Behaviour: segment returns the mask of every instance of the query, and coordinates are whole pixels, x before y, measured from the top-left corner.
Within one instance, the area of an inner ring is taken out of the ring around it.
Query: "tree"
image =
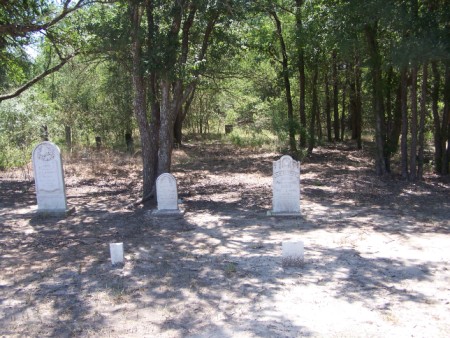
[[[1,84],[5,88],[0,96],[0,102],[9,99],[16,97],[47,76],[59,70],[71,59],[80,52],[76,49],[67,50],[67,45],[61,46],[57,31],[57,25],[71,13],[95,1],[91,0],[65,0],[58,7],[54,2],[45,0],[33,1],[4,2],[0,8],[0,67],[3,71]],[[45,68],[34,76],[30,76],[30,62],[25,48],[35,43],[38,34],[43,35],[52,45],[58,61],[49,60]],[[18,87],[8,94],[4,90],[10,87]],[[12,74],[23,73],[19,78]],[[12,79],[14,83],[7,83]]]
[[[131,26],[132,73],[134,97],[133,106],[140,133],[143,157],[144,183],[143,201],[155,194],[154,184],[157,176],[165,172],[170,172],[174,133],[176,122],[182,123],[191,101],[201,74],[204,70],[211,37],[216,25],[221,18],[226,22],[228,10],[232,8],[230,1],[218,3],[206,1],[182,1],[174,0],[169,7],[151,0],[143,2],[130,0],[128,4]],[[147,33],[143,34],[143,19],[147,19]],[[146,77],[145,61],[151,76]],[[147,98],[150,102],[151,115],[148,111]],[[145,10],[146,17],[142,16]]]
[[[281,52],[282,75],[285,89],[287,108],[288,123],[289,143],[290,151],[295,154],[296,151],[295,130],[293,110],[293,106],[289,73],[288,60],[288,56],[285,42],[283,37],[283,33],[282,29],[281,22],[275,10],[271,9],[268,11],[273,18],[275,23],[276,30],[276,34],[279,40]]]

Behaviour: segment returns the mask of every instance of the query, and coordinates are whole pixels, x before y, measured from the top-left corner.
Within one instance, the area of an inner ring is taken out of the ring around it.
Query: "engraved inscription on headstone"
[[[67,205],[64,179],[61,156],[59,148],[51,142],[46,141],[37,145],[34,149],[32,155],[32,159],[35,179],[38,208],[38,212],[67,212]]]
[[[272,211],[274,214],[279,213],[300,214],[300,162],[293,160],[289,155],[284,155],[277,161],[273,161],[273,209]]]
[[[177,186],[175,177],[169,173],[164,173],[157,178],[156,182],[157,200],[157,204],[158,210],[178,210],[178,201]]]

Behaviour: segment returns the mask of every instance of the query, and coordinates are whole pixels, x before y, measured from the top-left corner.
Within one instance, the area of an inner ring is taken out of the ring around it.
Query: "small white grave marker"
[[[282,260],[283,266],[297,266],[301,265],[304,261],[304,246],[303,242],[299,241],[286,241],[282,243]]]
[[[41,213],[67,213],[67,204],[62,161],[59,148],[53,143],[48,141],[44,141],[36,146],[32,153],[32,158],[35,180],[38,209],[37,211]]]
[[[272,190],[273,192],[272,211],[267,213],[270,215],[291,216],[296,216],[300,215],[300,163],[294,160],[288,155],[284,155],[277,161],[273,161],[273,183]]]
[[[116,264],[121,264],[124,262],[124,258],[123,243],[110,243],[110,248],[111,262],[113,265]]]

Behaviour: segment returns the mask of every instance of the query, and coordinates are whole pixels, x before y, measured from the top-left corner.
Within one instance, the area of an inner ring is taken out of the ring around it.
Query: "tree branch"
[[[0,36],[4,35],[8,35],[14,37],[24,37],[27,33],[36,32],[41,30],[45,30],[54,25],[63,19],[69,14],[74,11],[79,9],[83,6],[97,2],[98,1],[92,0],[78,0],[74,6],[69,7],[71,0],[65,0],[62,11],[52,19],[49,21],[44,23],[38,24],[30,22],[21,24],[13,23],[0,24]]]
[[[75,52],[63,58],[61,58],[61,62],[55,66],[46,70],[23,85],[17,89],[13,92],[8,94],[0,95],[0,102],[6,100],[19,96],[20,94],[35,84],[39,81],[44,78],[50,74],[55,72],[62,68],[68,61],[78,54],[79,53]]]

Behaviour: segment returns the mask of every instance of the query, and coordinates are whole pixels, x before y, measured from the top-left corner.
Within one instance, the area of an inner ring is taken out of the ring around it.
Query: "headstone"
[[[300,163],[294,160],[288,155],[284,155],[277,161],[273,161],[273,185],[272,190],[273,192],[272,211],[267,213],[272,216],[296,216],[300,215]]]
[[[116,264],[121,264],[124,262],[124,258],[123,243],[110,243],[110,248],[111,262],[113,265]]]
[[[298,266],[303,264],[304,260],[304,246],[303,242],[299,241],[286,241],[282,243],[282,262],[283,266]]]
[[[163,173],[157,178],[156,182],[157,204],[157,210],[152,213],[158,215],[178,215],[181,213],[178,207],[178,200],[177,185],[175,177],[169,173]]]
[[[54,144],[48,141],[44,141],[36,146],[32,153],[32,160],[35,179],[38,208],[37,211],[41,213],[58,214],[63,213],[67,213],[67,204],[64,178],[61,155],[59,148]]]

